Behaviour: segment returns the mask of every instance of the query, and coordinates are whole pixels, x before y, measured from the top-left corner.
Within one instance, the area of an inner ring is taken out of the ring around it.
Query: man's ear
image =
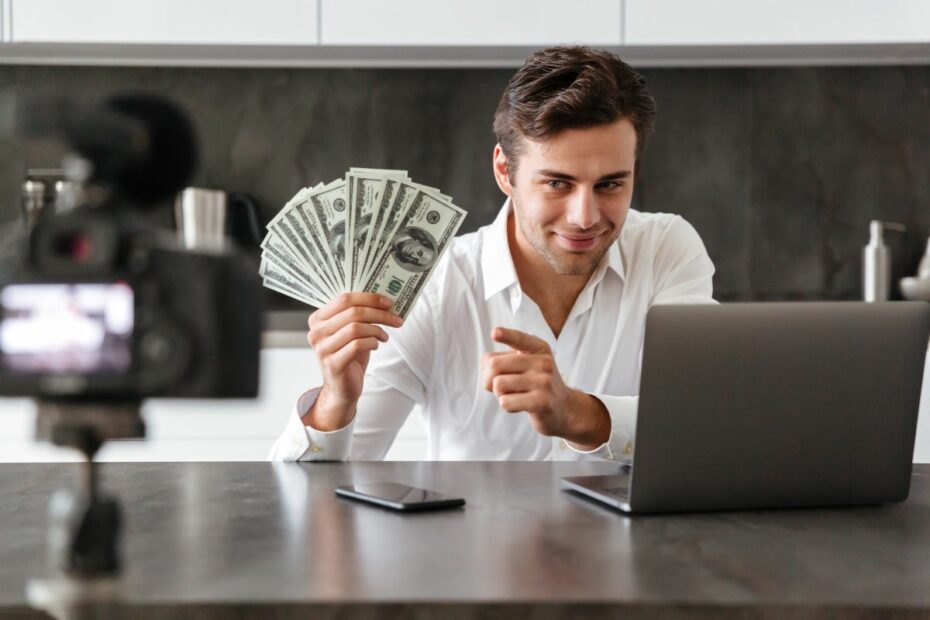
[[[501,191],[509,197],[512,196],[512,188],[510,176],[508,168],[508,160],[501,147],[500,144],[496,144],[493,153],[492,167],[495,179]]]

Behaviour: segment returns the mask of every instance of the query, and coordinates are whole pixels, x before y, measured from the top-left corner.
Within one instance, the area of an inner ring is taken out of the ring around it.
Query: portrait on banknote
[[[397,263],[409,271],[420,272],[430,269],[437,255],[437,243],[428,232],[418,227],[411,226],[399,231],[392,241],[392,255]]]

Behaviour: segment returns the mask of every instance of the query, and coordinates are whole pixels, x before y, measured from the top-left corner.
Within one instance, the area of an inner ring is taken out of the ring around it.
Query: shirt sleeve
[[[674,216],[656,248],[653,274],[655,285],[655,292],[650,305],[667,304],[714,304],[712,280],[715,268],[695,228],[680,216]],[[609,414],[611,422],[611,433],[608,441],[593,450],[583,451],[569,444],[570,448],[579,453],[621,462],[632,462],[635,449],[635,435],[638,404],[638,396],[622,396],[603,394],[591,394],[603,403]]]
[[[284,431],[274,443],[268,458],[270,460],[296,461],[301,460],[347,460],[354,420],[341,429],[329,432],[319,431],[303,424],[302,417],[312,406],[318,395],[321,388],[314,388],[301,395],[287,422]]]
[[[275,442],[269,455],[269,460],[297,461],[335,461],[356,460],[380,460],[384,458],[401,427],[415,404],[413,400],[375,376],[366,373],[366,384],[355,415],[352,421],[341,429],[325,432],[303,424],[302,417],[312,406],[320,391],[319,387],[309,390],[299,398],[282,434]]]
[[[320,387],[309,390],[299,398],[282,434],[275,442],[269,455],[269,460],[312,461],[383,460],[414,406],[425,404],[434,348],[435,315],[426,289],[422,298],[414,306],[401,328],[384,327],[390,338],[371,354],[364,385],[353,420],[343,428],[325,433],[303,424],[302,417],[312,406],[320,391]]]
[[[611,422],[611,431],[608,440],[599,447],[588,451],[582,450],[568,443],[569,447],[577,453],[607,460],[629,463],[633,461],[634,443],[638,401],[638,396],[619,396],[603,394],[591,394],[604,405],[608,412]]]

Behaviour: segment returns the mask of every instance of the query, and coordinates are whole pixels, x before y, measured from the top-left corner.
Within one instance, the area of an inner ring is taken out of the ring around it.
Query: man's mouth
[[[554,235],[558,244],[564,249],[572,251],[582,251],[590,249],[596,246],[599,240],[604,234],[603,232],[598,233],[578,234],[567,234],[555,232]]]

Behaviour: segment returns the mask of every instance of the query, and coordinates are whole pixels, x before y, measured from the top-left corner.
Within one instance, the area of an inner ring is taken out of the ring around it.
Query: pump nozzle
[[[903,232],[907,229],[904,224],[893,222],[885,222],[873,219],[870,223],[870,239],[863,251],[863,292],[864,300],[868,302],[887,301],[889,297],[891,270],[890,252],[883,239],[884,230],[892,230],[898,232]]]

